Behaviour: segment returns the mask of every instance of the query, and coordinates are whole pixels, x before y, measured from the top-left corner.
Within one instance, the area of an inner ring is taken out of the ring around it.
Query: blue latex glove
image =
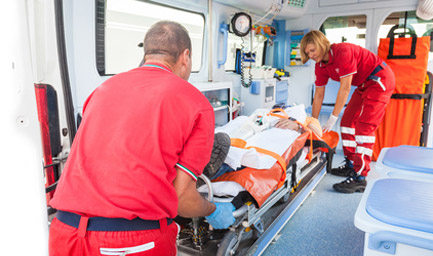
[[[216,207],[216,209],[211,215],[207,216],[206,215],[206,219],[211,226],[215,229],[225,229],[227,228],[235,222],[235,219],[233,215],[233,211],[236,209],[232,203],[217,203],[219,202],[215,203]]]

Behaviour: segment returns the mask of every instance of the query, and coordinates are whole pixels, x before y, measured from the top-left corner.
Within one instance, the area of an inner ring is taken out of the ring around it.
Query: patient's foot
[[[351,176],[356,175],[356,172],[354,170],[353,165],[350,160],[346,157],[343,164],[341,166],[334,168],[331,169],[330,173],[337,176],[347,177]]]
[[[210,161],[204,169],[203,174],[210,178],[218,171],[224,162],[225,159],[228,153],[230,146],[231,143],[230,138],[226,133],[216,133],[214,137],[214,143]]]
[[[333,185],[333,189],[337,191],[338,192],[345,193],[364,192],[367,182],[364,176],[353,176],[348,178],[340,183],[337,183]]]

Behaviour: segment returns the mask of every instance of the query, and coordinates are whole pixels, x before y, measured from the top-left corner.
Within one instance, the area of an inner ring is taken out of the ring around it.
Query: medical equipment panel
[[[250,87],[241,87],[241,100],[244,104],[241,114],[249,116],[251,114],[257,109],[262,108],[270,108],[275,105],[276,83],[276,79],[265,79],[263,80],[253,80]]]

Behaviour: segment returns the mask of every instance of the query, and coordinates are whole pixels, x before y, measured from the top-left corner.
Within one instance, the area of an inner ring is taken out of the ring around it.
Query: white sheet
[[[212,182],[213,195],[218,196],[230,196],[234,197],[239,194],[239,192],[244,191],[245,191],[245,188],[244,188],[239,184],[233,181],[224,181],[220,182]],[[208,188],[206,184],[205,184],[196,189],[201,193],[208,193]]]
[[[225,132],[232,138],[240,138],[246,141],[248,146],[253,146],[262,148],[276,153],[282,155],[300,134],[293,130],[273,128],[273,126],[279,119],[278,117],[268,116],[269,109],[258,109],[250,117],[241,116],[233,120],[224,126],[216,128],[215,132]],[[275,164],[276,159],[268,155],[259,153],[254,149],[243,149],[235,147],[230,147],[228,155],[225,161],[231,168],[236,169],[242,166],[252,167],[258,169],[269,169]],[[305,108],[303,104],[287,108],[286,113],[290,116],[295,118],[302,123],[305,122],[306,116]],[[259,126],[257,120],[261,120],[263,124]]]
[[[219,181],[217,182],[212,182],[212,187],[214,195],[218,197],[224,197],[229,196],[234,197],[240,193],[241,191],[245,191],[245,189],[241,185],[236,182],[230,181]],[[306,158],[309,149],[305,146],[302,151],[301,155],[297,162],[297,164],[298,170],[308,163],[308,161]],[[208,189],[206,184],[199,187],[198,190],[201,193],[208,193]],[[226,201],[220,199],[218,200],[214,198],[215,201]],[[291,177],[287,174],[286,179],[288,179]],[[228,202],[232,201],[231,200],[231,199],[227,201]],[[290,167],[287,168],[291,168],[291,165]]]

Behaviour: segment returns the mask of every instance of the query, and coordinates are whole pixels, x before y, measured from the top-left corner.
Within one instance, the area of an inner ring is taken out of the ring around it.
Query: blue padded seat
[[[336,81],[329,79],[328,83],[326,86],[325,93],[320,114],[330,115],[332,113],[336,100],[338,92],[340,87],[340,83]],[[347,100],[343,109],[338,116],[342,116],[344,112],[345,108],[349,102],[351,97],[353,93],[357,87],[355,86],[351,86],[351,90]],[[306,110],[307,114],[312,112],[312,106],[308,106]],[[314,96],[315,90],[315,86],[313,83],[312,88],[312,102]]]
[[[369,215],[378,220],[384,223],[395,226],[429,233],[433,233],[433,187],[431,182],[400,179],[383,179],[375,182],[367,199],[366,204],[366,210]]]
[[[399,169],[433,174],[433,148],[429,148],[413,146],[397,146],[399,147],[389,148],[384,156],[383,160],[383,164],[387,166]]]

